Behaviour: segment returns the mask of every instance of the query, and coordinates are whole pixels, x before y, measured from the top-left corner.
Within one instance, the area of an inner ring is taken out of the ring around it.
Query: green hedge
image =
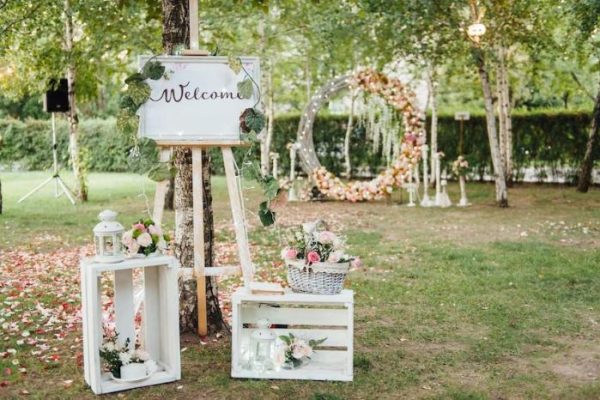
[[[576,168],[584,155],[591,115],[585,112],[534,112],[525,114],[517,113],[513,116],[515,166],[549,166],[568,165]],[[49,168],[52,164],[50,122],[33,120],[24,122],[16,120],[0,120],[0,132],[4,142],[0,150],[0,165],[19,163],[23,169],[39,170]],[[116,131],[114,119],[102,120],[85,120],[81,122],[81,146],[88,150],[88,168],[93,171],[109,171],[118,172],[136,169],[128,160],[129,147]],[[343,169],[343,140],[347,120],[347,116],[323,116],[316,119],[314,127],[315,147],[321,163],[338,175]],[[475,171],[481,171],[490,165],[489,147],[486,132],[485,117],[481,115],[472,115],[470,120],[465,122],[464,151]],[[274,128],[273,149],[281,154],[280,163],[282,170],[289,169],[289,154],[285,145],[295,139],[299,120],[297,115],[277,117]],[[374,171],[383,166],[381,157],[371,152],[371,145],[366,141],[364,128],[356,127],[353,132],[351,147],[352,165],[356,167],[367,164]],[[446,153],[446,160],[451,161],[457,157],[458,138],[458,123],[450,114],[439,117],[439,148]],[[66,121],[59,121],[57,125],[61,164],[68,165],[68,138]],[[215,173],[223,173],[219,151],[213,151]],[[154,160],[155,152],[146,145],[144,153],[149,155],[145,158]],[[245,149],[236,149],[236,154],[239,160]],[[596,150],[596,159],[600,159],[600,151]]]

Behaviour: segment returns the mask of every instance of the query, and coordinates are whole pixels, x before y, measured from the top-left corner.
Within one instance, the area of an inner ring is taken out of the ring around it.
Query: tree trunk
[[[0,180],[0,213],[1,215],[3,211],[3,207],[2,190],[2,185]]]
[[[73,24],[72,13],[69,0],[64,0],[65,24],[65,50],[67,54],[67,72],[69,111],[67,114],[68,119],[70,155],[75,181],[75,190],[78,200],[85,202],[88,200],[88,195],[85,168],[81,161],[78,139],[78,118],[76,108],[76,93],[75,89],[76,79],[76,70],[73,57]]]
[[[474,55],[483,91],[487,128],[495,179],[496,191],[496,202],[501,207],[508,207],[508,195],[505,177],[504,167],[500,157],[500,152],[493,103],[492,93],[489,79],[489,75],[485,65],[484,53],[479,48],[474,48]]]
[[[355,100],[357,94],[353,91],[351,94],[351,104],[345,136],[344,143],[345,172],[345,177],[350,179],[352,175],[352,169],[350,155],[350,149],[351,135],[353,130],[354,116]]]
[[[592,176],[594,161],[593,155],[598,141],[598,131],[600,124],[600,87],[595,99],[591,127],[587,144],[584,158],[582,162],[577,190],[584,193],[588,191],[589,187],[592,183]]]
[[[168,189],[165,195],[165,209],[168,210],[174,210],[175,183],[175,177],[171,176],[169,179],[169,184]]]
[[[193,202],[192,179],[192,163],[191,150],[187,148],[177,147],[174,152],[174,163],[177,169],[174,186],[176,216],[175,253],[183,267],[180,276],[180,331],[196,331],[198,326],[198,319],[196,281],[193,275],[194,258],[193,235]],[[163,45],[165,52],[172,54],[176,48],[180,46],[189,47],[189,17],[188,0],[163,0]],[[214,231],[210,177],[211,168],[208,153],[203,150],[203,166],[202,175],[204,199],[204,208],[203,212],[205,244],[205,267],[213,267]],[[218,301],[216,281],[211,277],[206,277],[207,310],[209,333],[214,333],[222,329],[224,325]]]
[[[512,125],[510,97],[508,74],[506,64],[506,51],[503,47],[499,47],[498,52],[499,64],[497,70],[498,103],[500,130],[499,132],[501,153],[507,183],[510,185],[512,182],[512,172],[513,168],[512,155],[513,140],[512,133]]]
[[[435,80],[435,73],[432,66],[428,72],[429,100],[429,105],[431,112],[431,142],[430,146],[431,152],[430,162],[431,166],[431,171],[435,171],[435,159],[434,155],[438,152],[437,146],[438,142],[437,137],[438,120],[437,99],[437,83]],[[432,172],[429,185],[433,185],[435,182],[435,174]],[[424,184],[428,184],[426,181]]]

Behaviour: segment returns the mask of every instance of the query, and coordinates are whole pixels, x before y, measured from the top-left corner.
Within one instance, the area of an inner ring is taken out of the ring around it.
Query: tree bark
[[[350,179],[352,175],[352,169],[350,155],[350,149],[351,135],[353,130],[354,120],[354,112],[356,96],[356,92],[351,92],[351,105],[347,125],[344,142],[344,147],[345,169],[345,177]]]
[[[194,258],[193,235],[193,202],[192,179],[192,160],[190,148],[177,147],[174,152],[174,163],[177,170],[174,185],[174,202],[176,213],[175,253],[182,266],[179,282],[180,286],[180,331],[184,332],[189,331],[196,332],[198,325],[198,319],[196,281],[193,275]],[[178,47],[189,47],[189,5],[188,0],[163,0],[163,46],[166,53],[173,54]],[[211,170],[210,159],[206,151],[203,151],[203,165],[202,176],[204,199],[204,207],[203,211],[205,244],[205,267],[213,267],[214,235],[214,228],[212,208],[212,198],[210,180]],[[207,312],[209,333],[214,333],[223,329],[224,325],[218,301],[216,281],[211,277],[206,277]]]
[[[510,187],[512,180],[513,163],[512,159],[513,143],[512,125],[509,82],[508,73],[506,65],[506,50],[500,45],[498,52],[499,63],[497,71],[498,103],[499,111],[500,135],[500,146],[502,155],[502,159],[507,183]]]
[[[266,86],[266,94],[267,100],[266,109],[267,127],[265,141],[265,152],[267,163],[267,173],[269,173],[269,156],[272,143],[274,128],[274,97],[272,81],[272,63],[270,59],[267,62],[268,69],[267,73]],[[271,173],[275,173],[273,170]]]
[[[435,159],[434,155],[438,153],[437,144],[438,113],[437,106],[437,84],[433,67],[431,67],[428,72],[429,100],[429,105],[431,112],[431,145],[430,143],[431,153],[430,161],[431,167],[430,171],[435,171]],[[432,172],[429,185],[433,185],[435,182],[435,174]],[[428,184],[426,181],[424,184]]]
[[[81,161],[78,137],[78,117],[76,107],[76,92],[75,88],[76,80],[76,74],[75,61],[73,58],[73,23],[72,12],[69,0],[64,0],[65,26],[65,49],[67,56],[67,73],[69,110],[67,114],[68,119],[70,155],[75,181],[75,190],[78,200],[85,202],[88,200],[88,194],[85,170],[85,166]]]
[[[174,210],[175,183],[175,177],[170,177],[169,180],[169,184],[168,189],[165,195],[165,209],[168,210]]]
[[[584,158],[582,162],[577,190],[582,193],[586,193],[592,183],[592,176],[594,161],[594,151],[598,142],[598,132],[600,125],[600,87],[595,99],[591,126]]]
[[[499,207],[508,207],[508,194],[505,177],[504,167],[500,157],[500,153],[497,129],[494,111],[492,94],[488,72],[486,68],[484,54],[480,49],[474,48],[474,55],[483,91],[488,136],[490,147],[495,180],[496,192],[496,201]]]
[[[3,210],[3,206],[2,189],[2,185],[0,180],[0,214],[2,214]]]

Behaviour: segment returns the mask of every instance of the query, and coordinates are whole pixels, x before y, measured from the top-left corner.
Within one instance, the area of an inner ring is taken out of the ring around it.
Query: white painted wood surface
[[[177,278],[178,262],[174,257],[166,256],[128,259],[120,263],[110,264],[96,264],[92,258],[83,259],[80,264],[82,299],[83,338],[84,356],[84,377],[94,393],[99,394],[125,390],[178,380],[181,376],[178,318],[178,295]],[[144,268],[144,292],[143,337],[141,341],[151,356],[161,367],[159,371],[146,380],[135,383],[118,383],[110,379],[108,373],[102,373],[102,361],[99,355],[99,350],[102,343],[102,323],[101,272],[114,271],[115,277],[114,299],[115,303],[115,319],[117,330],[121,336],[126,337],[122,332],[126,332],[135,341],[134,322],[134,314],[132,272],[133,268]]]
[[[353,291],[343,290],[339,295],[317,295],[297,293],[289,291],[282,295],[252,295],[247,288],[240,288],[232,296],[233,323],[232,328],[232,377],[263,379],[290,379],[351,381],[353,377]],[[309,364],[298,369],[273,371],[259,373],[249,368],[248,362],[251,333],[256,330],[256,322],[266,317],[272,324],[279,325],[272,330],[278,335],[291,333],[307,339],[327,339],[315,352]]]

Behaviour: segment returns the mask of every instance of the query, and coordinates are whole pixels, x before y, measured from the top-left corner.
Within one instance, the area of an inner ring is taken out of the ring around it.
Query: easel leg
[[[194,269],[197,285],[198,334],[205,337],[208,333],[207,324],[206,288],[204,272],[205,264],[204,229],[204,215],[203,192],[202,169],[202,149],[199,147],[192,147],[192,168],[193,190],[193,226],[194,248]]]
[[[246,229],[241,199],[241,194],[237,182],[235,170],[235,163],[231,147],[222,147],[222,151],[228,190],[232,210],[236,240],[238,245],[239,257],[243,274],[244,282],[245,286],[249,286],[253,279],[254,269],[251,261]]]

